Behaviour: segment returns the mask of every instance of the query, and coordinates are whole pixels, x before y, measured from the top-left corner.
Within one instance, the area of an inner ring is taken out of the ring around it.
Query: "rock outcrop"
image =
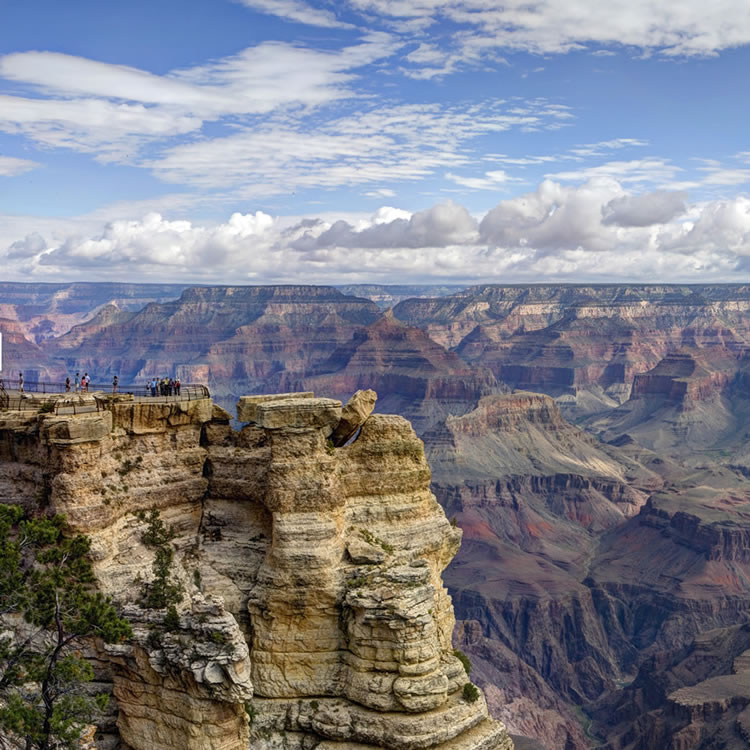
[[[429,488],[430,474],[421,443],[405,419],[353,409],[342,426],[341,402],[294,393],[289,397],[243,399],[239,410],[247,423],[238,433],[230,426],[230,415],[205,400],[160,404],[120,398],[98,400],[99,412],[66,416],[10,412],[0,416],[0,501],[65,513],[72,529],[89,535],[99,587],[121,603],[136,632],[130,644],[101,647],[99,658],[106,664],[117,709],[117,732],[124,747],[235,750],[257,748],[507,750],[513,746],[501,723],[489,719],[484,696],[464,692],[469,679],[452,649],[453,609],[440,575],[458,549],[462,533],[450,525]],[[154,551],[144,543],[148,511],[156,508],[174,532],[174,578],[185,593],[170,623],[164,610],[143,609],[140,581],[150,581]],[[336,448],[330,437],[349,432],[359,430],[356,439]]]

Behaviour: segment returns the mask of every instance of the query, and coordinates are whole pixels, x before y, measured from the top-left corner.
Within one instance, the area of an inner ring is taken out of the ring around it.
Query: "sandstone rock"
[[[339,400],[293,396],[254,403],[254,422],[235,433],[209,400],[171,405],[107,400],[107,410],[98,414],[0,420],[0,499],[15,496],[65,513],[72,529],[90,535],[94,570],[102,590],[121,603],[136,632],[132,643],[102,647],[100,659],[115,696],[120,739],[131,750],[231,750],[287,748],[310,750],[318,746],[463,750],[497,750],[508,747],[505,730],[489,718],[483,698],[471,704],[461,698],[462,668],[452,653],[453,610],[440,575],[459,545],[460,531],[451,527],[429,489],[430,474],[419,439],[404,418],[374,414],[364,421],[357,441],[333,451],[328,438],[342,417]],[[163,522],[174,531],[172,574],[188,595],[178,607],[178,621],[165,630],[165,611],[141,609],[138,579],[151,580],[154,550],[142,543],[147,521],[137,511],[159,508]]]
[[[273,400],[256,405],[255,420],[259,427],[266,429],[280,429],[284,428],[299,429],[321,428],[325,433],[327,437],[341,418],[341,402],[333,399],[321,398],[292,398],[280,400]]]
[[[232,416],[229,412],[218,405],[214,403],[211,417],[212,421],[219,422],[227,422],[225,423],[231,422]]]
[[[382,547],[359,538],[353,538],[347,542],[346,548],[353,563],[360,565],[371,565],[381,563],[386,559],[387,553]]]
[[[241,422],[257,422],[257,407],[261,404],[271,401],[276,401],[292,399],[314,398],[314,394],[311,390],[306,392],[274,394],[269,394],[253,396],[241,396],[237,404],[237,419]]]
[[[100,441],[108,435],[112,428],[112,414],[107,411],[97,413],[78,415],[76,419],[71,419],[63,417],[50,418],[43,420],[41,431],[48,441],[57,445],[70,445],[80,443]]]
[[[369,388],[368,390],[355,392],[343,408],[341,419],[330,438],[336,446],[344,445],[361,427],[373,411],[377,398],[377,393]]]

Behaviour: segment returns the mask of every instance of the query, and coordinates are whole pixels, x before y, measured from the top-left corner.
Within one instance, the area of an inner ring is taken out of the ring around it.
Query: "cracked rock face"
[[[109,665],[116,704],[119,740],[132,750],[270,748],[504,750],[513,747],[502,725],[489,719],[483,695],[472,703],[462,697],[468,677],[452,650],[453,608],[440,576],[460,545],[461,532],[449,524],[429,488],[430,474],[421,443],[406,419],[371,413],[375,394],[361,395],[343,415],[340,402],[307,394],[244,398],[237,411],[248,423],[238,432],[231,430],[229,415],[205,401],[184,406],[121,402],[95,416],[6,418],[0,425],[0,500],[66,512],[73,528],[92,537],[95,570],[103,590],[123,604],[136,634],[129,644],[100,648],[100,658]],[[136,513],[156,507],[175,534],[173,576],[185,593],[168,628],[165,610],[144,610],[140,603],[141,582],[151,580],[154,551],[141,542],[146,521]],[[357,438],[339,448],[330,437],[338,432]]]

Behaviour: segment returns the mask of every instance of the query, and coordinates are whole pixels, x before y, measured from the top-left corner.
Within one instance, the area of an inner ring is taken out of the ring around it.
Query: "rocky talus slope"
[[[440,576],[460,546],[461,532],[450,524],[429,488],[430,477],[421,442],[403,417],[370,414],[375,394],[362,394],[342,411],[341,402],[305,394],[243,398],[237,408],[243,429],[232,430],[229,414],[207,400],[164,404],[100,397],[99,411],[75,416],[13,412],[0,413],[0,501],[66,514],[72,530],[89,535],[100,588],[121,603],[134,626],[135,636],[127,645],[98,646],[97,681],[114,695],[110,720],[99,729],[99,748],[186,750],[295,749],[511,750],[512,744],[502,724],[489,718],[483,695],[472,701],[463,696],[468,677],[452,650],[453,608]],[[176,533],[174,574],[185,589],[176,622],[165,628],[165,610],[143,609],[141,582],[151,580],[154,551],[143,542],[149,522],[142,512],[156,508]]]

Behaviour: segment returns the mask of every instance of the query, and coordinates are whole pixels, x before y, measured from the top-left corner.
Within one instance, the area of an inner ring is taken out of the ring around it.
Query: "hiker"
[[[19,371],[19,378],[18,382],[19,388],[20,393],[23,394],[24,392],[24,380],[23,373]]]
[[[75,378],[74,382],[75,384],[75,393],[79,393],[80,383],[80,376],[79,372],[75,372]]]
[[[118,377],[116,374],[113,379],[112,386],[112,393],[116,393],[118,386]]]
[[[70,388],[71,386],[69,377],[66,377],[65,384],[65,392],[68,393],[70,392]]]

